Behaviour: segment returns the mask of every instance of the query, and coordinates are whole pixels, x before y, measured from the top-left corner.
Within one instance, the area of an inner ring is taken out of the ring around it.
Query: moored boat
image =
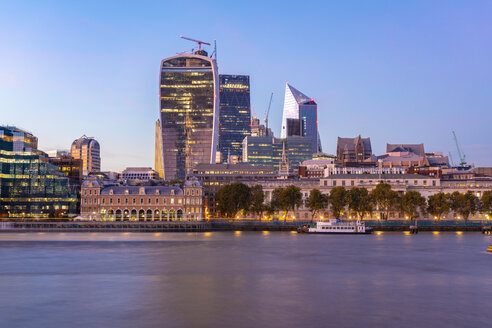
[[[364,222],[359,220],[353,221],[344,221],[337,219],[331,219],[326,222],[322,221],[318,221],[315,226],[309,228],[308,231],[309,233],[328,234],[368,234],[372,233],[372,227],[366,227]]]

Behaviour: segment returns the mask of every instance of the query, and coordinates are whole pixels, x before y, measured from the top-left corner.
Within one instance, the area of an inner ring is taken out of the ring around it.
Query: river
[[[414,235],[393,232],[369,235],[313,235],[284,232],[211,232],[205,233],[56,233],[0,234],[0,327],[269,327],[487,327],[492,323],[492,253],[486,253],[487,246],[492,245],[492,237],[478,233],[421,233]]]

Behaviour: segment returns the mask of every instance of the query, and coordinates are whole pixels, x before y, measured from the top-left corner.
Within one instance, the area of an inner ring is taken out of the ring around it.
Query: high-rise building
[[[251,121],[251,136],[272,136],[274,135],[271,129],[271,128],[266,129],[265,125],[261,124],[260,123],[260,119],[256,117],[252,116]]]
[[[101,167],[100,148],[99,144],[94,138],[84,135],[73,142],[71,146],[71,156],[76,159],[82,159],[82,175],[85,176],[92,172],[100,172]]]
[[[310,138],[299,136],[290,136],[284,139],[276,138],[272,136],[265,136],[259,137],[247,136],[243,142],[243,161],[252,165],[262,165],[273,166],[278,170],[282,161],[282,156],[285,151],[286,158],[290,168],[295,169],[299,166],[299,163],[312,158],[312,143]]]
[[[246,136],[251,135],[251,129],[250,122],[251,118],[250,101],[250,89],[249,76],[245,75],[223,75],[219,75],[220,89],[220,104],[219,127],[219,149],[223,157],[228,157],[231,155],[242,155],[242,142]]]
[[[312,139],[312,148],[313,153],[321,152],[321,145],[318,130],[317,109],[317,105],[315,101],[287,83],[286,84],[283,113],[282,124],[281,138],[285,138],[289,136],[304,136]]]
[[[37,149],[37,138],[30,133],[15,127],[0,126],[0,216],[11,217],[45,217],[66,214],[76,214],[77,197],[69,183],[69,178],[59,171],[58,167],[50,163],[47,154]]]
[[[155,156],[162,156],[162,167],[155,167],[164,180],[184,179],[187,173],[191,173],[194,167],[201,163],[215,163],[218,138],[219,99],[219,79],[216,61],[208,56],[204,50],[199,50],[191,54],[182,54],[164,59],[161,63],[159,84],[160,96],[160,141],[161,145],[156,145],[156,151],[162,151]],[[156,159],[156,163],[160,165],[160,159]]]

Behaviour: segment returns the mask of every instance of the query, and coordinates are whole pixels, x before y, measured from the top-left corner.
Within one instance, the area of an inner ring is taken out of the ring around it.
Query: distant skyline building
[[[273,166],[278,170],[282,161],[282,156],[284,149],[288,166],[293,169],[297,169],[300,163],[313,157],[311,138],[299,136],[291,136],[284,139],[267,136],[258,137],[248,136],[243,142],[243,162],[253,165],[262,165]]]
[[[72,143],[70,151],[71,156],[76,159],[81,159],[83,163],[82,166],[82,175],[87,176],[93,172],[100,172],[101,168],[100,146],[98,142],[92,137],[88,137],[84,135],[77,139]]]
[[[337,158],[336,162],[338,165],[350,167],[351,166],[371,166],[375,165],[376,157],[372,153],[372,148],[370,138],[362,138],[359,134],[359,136],[352,138],[344,138],[338,137],[337,142]]]
[[[208,56],[204,50],[199,50],[191,54],[183,54],[163,59],[160,68],[159,88],[160,106],[160,120],[155,126],[161,130],[156,132],[156,170],[164,180],[184,179],[187,173],[191,173],[194,167],[202,163],[211,164],[215,163],[218,140],[219,96],[219,79],[216,61]]]
[[[223,159],[231,155],[242,155],[242,143],[245,137],[251,134],[251,128],[250,83],[248,75],[227,75],[219,74],[220,94],[219,135],[219,148]]]
[[[290,85],[286,83],[284,102],[282,122],[281,138],[285,138],[289,136],[304,136],[312,139],[312,149],[313,153],[321,152],[322,150],[318,129],[317,106],[315,101]]]

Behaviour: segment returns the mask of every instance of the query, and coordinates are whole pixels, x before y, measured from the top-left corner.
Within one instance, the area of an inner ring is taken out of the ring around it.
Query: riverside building
[[[84,177],[89,175],[90,173],[99,172],[101,168],[100,147],[99,143],[93,138],[83,135],[81,138],[77,139],[72,143],[70,153],[73,158],[82,160],[82,174]]]
[[[161,178],[167,180],[184,179],[187,173],[191,173],[194,167],[201,163],[215,163],[218,140],[219,98],[219,79],[216,61],[208,56],[207,51],[199,50],[191,54],[182,54],[162,60],[160,67],[159,89],[160,109],[160,119],[156,125],[156,146],[155,167]]]
[[[50,163],[47,154],[37,149],[37,138],[28,132],[15,127],[1,126],[0,131],[0,216],[9,217],[47,217],[64,214],[75,214],[77,209],[77,197],[69,183],[69,178],[59,171],[58,167]]]
[[[114,221],[153,221],[158,220],[163,221],[200,220],[204,217],[203,204],[203,193],[201,184],[196,181],[186,181],[182,187],[178,186],[103,186],[101,182],[96,179],[88,179],[83,182],[81,193],[82,193],[81,206],[81,216],[91,219]]]
[[[250,87],[249,76],[245,75],[223,75],[219,75],[220,91],[220,104],[219,127],[219,150],[224,158],[228,158],[231,156],[238,156],[242,155],[242,142],[246,136],[251,135],[251,128],[250,124],[251,118],[250,95]]]

